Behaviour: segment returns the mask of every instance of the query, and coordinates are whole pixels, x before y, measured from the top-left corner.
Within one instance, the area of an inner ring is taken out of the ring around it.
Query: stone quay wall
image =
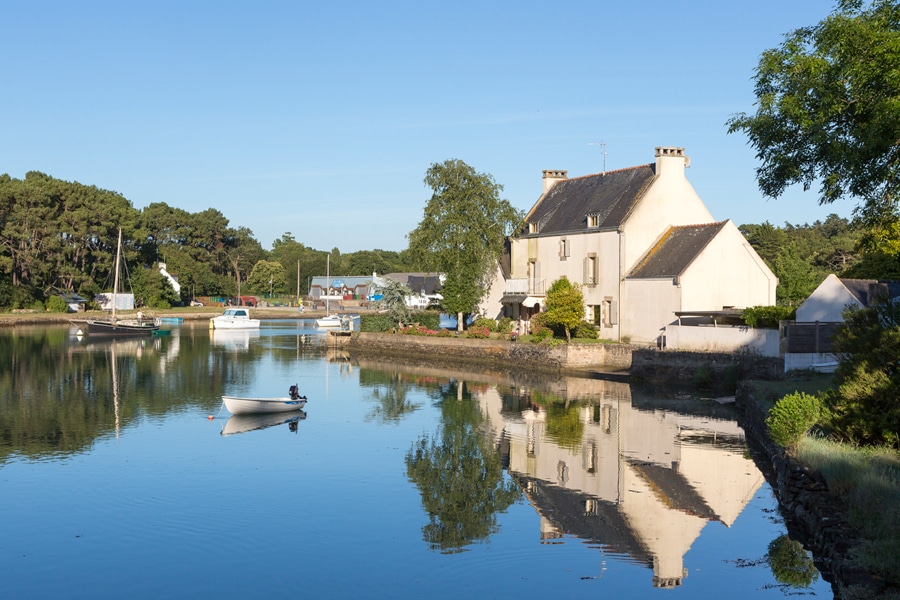
[[[631,367],[632,348],[626,345],[610,344],[560,344],[555,346],[497,339],[485,339],[404,335],[384,333],[355,332],[351,335],[333,339],[333,343],[351,352],[365,352],[434,358],[441,357],[454,362],[488,363],[552,371],[581,370],[596,368],[627,370]]]
[[[721,380],[729,371],[734,370],[738,379],[778,380],[784,377],[784,359],[758,355],[683,351],[663,351],[637,347],[632,354],[631,374],[638,379],[649,382],[678,382],[684,384],[692,383],[698,373],[703,372],[713,380]]]
[[[740,416],[740,425],[744,428],[747,438],[757,457],[757,462],[776,494],[782,509],[793,524],[802,530],[798,533],[804,538],[806,546],[813,552],[819,569],[835,589],[836,597],[842,597],[842,590],[851,587],[857,588],[856,597],[876,597],[888,591],[889,587],[884,580],[873,575],[852,561],[849,553],[863,541],[858,532],[848,525],[846,509],[839,498],[829,492],[824,478],[819,472],[811,470],[794,459],[780,446],[770,439],[765,421],[767,414],[752,394],[748,385],[740,382],[736,394],[736,403]],[[858,588],[864,588],[867,592],[861,595]]]

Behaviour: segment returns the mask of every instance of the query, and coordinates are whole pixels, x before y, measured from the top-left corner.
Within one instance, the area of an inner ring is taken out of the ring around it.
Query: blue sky
[[[683,146],[693,162],[686,174],[717,220],[741,223],[807,224],[833,213],[849,218],[853,201],[819,207],[816,192],[793,189],[777,200],[763,199],[754,179],[757,161],[743,134],[727,135],[725,122],[733,113],[753,110],[753,70],[762,51],[779,44],[788,30],[817,23],[834,8],[831,2],[808,0],[740,2],[705,1],[455,2],[196,2],[34,1],[5,4],[0,49],[4,62],[0,109],[0,172],[22,179],[31,170],[120,192],[139,209],[158,201],[192,212],[216,207],[236,226],[249,227],[265,249],[287,232],[307,246],[321,250],[404,249],[432,191],[422,183],[430,164],[459,158],[505,187],[502,196],[524,211],[540,196],[542,169],[566,169],[571,177],[602,171],[604,158],[609,170],[653,162],[655,146]]]

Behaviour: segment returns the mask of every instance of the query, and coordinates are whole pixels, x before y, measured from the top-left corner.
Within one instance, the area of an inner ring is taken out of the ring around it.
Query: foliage
[[[68,306],[66,302],[62,297],[57,295],[53,295],[47,299],[45,306],[46,310],[51,312],[64,313],[68,311]]]
[[[402,283],[393,280],[389,280],[386,284],[380,288],[379,292],[381,293],[382,297],[376,304],[377,309],[385,311],[398,326],[402,326],[405,323],[410,323],[412,312],[407,303],[407,298],[413,294],[409,287]]]
[[[495,320],[484,317],[480,317],[473,322],[470,327],[474,327],[485,328],[490,332],[497,332],[497,323]]]
[[[182,304],[179,295],[175,292],[168,279],[157,270],[146,268],[139,268],[130,275],[130,284],[134,294],[136,307],[144,306],[163,309]]]
[[[387,332],[392,330],[397,326],[397,322],[392,316],[385,313],[362,313],[360,316],[360,332],[378,333]]]
[[[434,191],[425,207],[423,217],[415,229],[408,235],[410,257],[424,270],[442,273],[446,276],[442,290],[443,308],[451,314],[471,313],[484,295],[502,251],[506,238],[513,233],[522,221],[522,214],[499,196],[503,188],[488,174],[479,173],[462,161],[453,159],[440,163],[433,163],[426,173],[424,183]],[[459,329],[463,327],[464,319],[459,319]]]
[[[285,270],[281,263],[260,260],[253,267],[247,280],[247,286],[250,291],[258,295],[269,295],[272,293],[283,293],[286,289],[286,283]]]
[[[767,222],[758,225],[745,223],[739,229],[767,265],[780,280],[776,291],[776,301],[779,306],[796,306],[802,303],[829,273],[847,277],[860,260],[860,251],[857,247],[863,233],[847,220],[832,214],[823,221],[816,221],[812,224],[800,225],[786,224],[782,227],[776,227]]]
[[[479,339],[486,339],[490,337],[491,333],[490,328],[486,326],[480,326],[473,324],[467,330],[464,337]]]
[[[412,318],[416,323],[433,330],[437,330],[440,329],[440,314],[438,311],[430,310],[424,310],[422,311],[414,311]]]
[[[856,443],[879,445],[883,444],[896,445],[900,440],[900,403],[896,402],[900,393],[900,303],[885,298],[866,309],[850,309],[844,312],[845,322],[835,333],[832,339],[833,347],[840,359],[835,375],[835,388],[826,393],[824,400],[831,413],[830,424],[836,434]]]
[[[766,560],[776,580],[780,583],[789,585],[796,588],[808,588],[818,580],[818,572],[813,559],[798,541],[791,540],[787,535],[783,535],[770,542],[766,556]]]
[[[452,382],[441,392],[440,403],[442,416],[440,429],[433,437],[423,436],[413,444],[406,456],[407,476],[419,489],[429,521],[422,529],[424,539],[435,549],[444,552],[461,552],[468,544],[486,539],[498,529],[496,513],[506,510],[522,496],[514,482],[504,480],[501,457],[481,428],[483,418],[477,403],[461,382]]]
[[[547,324],[547,313],[543,312],[535,315],[530,319],[530,333],[532,343],[540,343],[553,337],[554,333],[552,329]]]
[[[584,306],[584,296],[580,285],[571,283],[567,277],[564,276],[552,283],[546,294],[546,321],[548,325],[561,325],[564,329],[567,341],[571,341],[571,330],[576,329],[584,318],[585,311]]]
[[[820,419],[823,413],[822,401],[817,397],[801,392],[785,395],[769,412],[766,422],[770,435],[775,442],[787,448],[794,448]]]
[[[755,306],[743,310],[741,317],[744,322],[748,327],[757,328],[778,329],[780,321],[795,319],[796,308],[788,306]]]
[[[800,28],[788,34],[780,47],[763,52],[755,73],[756,114],[737,114],[728,121],[729,132],[745,132],[763,164],[757,170],[758,184],[765,195],[778,198],[789,185],[801,184],[806,190],[819,181],[819,203],[824,204],[846,197],[860,198],[863,204],[859,209],[863,214],[878,215],[894,207],[900,190],[900,147],[900,121],[896,118],[900,92],[900,72],[895,66],[900,63],[900,4],[891,0],[841,0],[834,12],[814,26]]]
[[[400,334],[410,335],[436,337],[452,337],[454,334],[447,330],[439,328],[437,329],[432,329],[426,326],[420,324],[416,324],[405,327],[400,330]]]
[[[510,333],[514,330],[515,322],[512,318],[508,317],[502,317],[497,324],[496,330],[501,333]]]
[[[581,339],[598,339],[598,333],[593,323],[583,320],[578,324],[573,332],[573,337]]]

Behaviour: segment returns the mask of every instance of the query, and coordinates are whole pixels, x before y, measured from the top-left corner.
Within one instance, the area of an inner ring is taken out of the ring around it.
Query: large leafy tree
[[[422,269],[446,274],[446,282],[442,292],[445,310],[458,314],[461,328],[464,321],[463,314],[472,312],[487,290],[495,265],[502,253],[504,242],[521,222],[523,215],[506,200],[499,198],[503,187],[495,182],[491,175],[478,172],[461,160],[453,159],[432,164],[426,173],[424,183],[434,191],[425,207],[423,217],[415,230],[408,234],[410,255]]]
[[[807,190],[819,182],[819,202],[825,204],[847,197],[855,197],[863,203],[857,207],[862,215],[876,220],[894,215],[900,183],[900,67],[900,2],[888,0],[840,0],[834,12],[814,26],[801,28],[788,34],[781,46],[765,51],[760,58],[755,75],[756,114],[737,114],[728,121],[729,132],[745,132],[763,164],[757,170],[758,183],[763,193],[773,198],[780,196],[789,185],[800,184]]]

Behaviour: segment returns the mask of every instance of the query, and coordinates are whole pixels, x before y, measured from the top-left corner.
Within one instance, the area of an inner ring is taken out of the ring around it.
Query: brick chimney
[[[567,179],[567,170],[542,170],[543,188],[543,194],[546,194],[556,183]]]
[[[657,176],[667,176],[677,174],[683,176],[685,168],[690,167],[690,158],[684,154],[684,148],[659,146],[655,148],[656,166],[656,172]]]

